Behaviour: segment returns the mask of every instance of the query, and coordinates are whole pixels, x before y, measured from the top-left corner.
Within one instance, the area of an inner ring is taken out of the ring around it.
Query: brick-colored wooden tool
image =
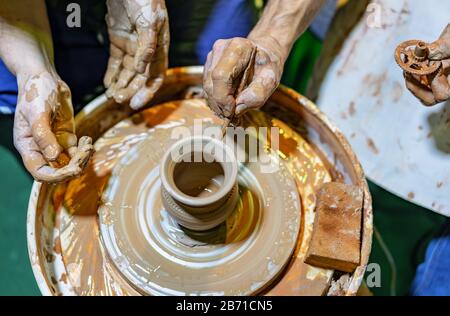
[[[333,182],[324,185],[318,192],[315,219],[312,236],[305,262],[308,264],[328,269],[332,269],[350,273],[353,272],[360,262],[360,253],[362,210],[364,194],[362,189],[356,186]]]

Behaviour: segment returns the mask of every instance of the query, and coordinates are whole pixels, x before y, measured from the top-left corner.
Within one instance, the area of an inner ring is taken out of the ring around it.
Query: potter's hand
[[[442,61],[442,68],[438,73],[428,76],[427,81],[431,84],[429,85],[425,84],[420,76],[415,76],[408,73],[404,73],[407,88],[409,89],[411,93],[415,96],[426,106],[431,106],[450,99],[450,23],[444,31],[438,40],[429,45],[428,44],[429,54],[429,59],[435,61]]]
[[[30,77],[21,75],[17,76],[24,79],[22,83],[19,79],[19,93],[14,124],[14,144],[23,159],[25,166],[36,180],[52,183],[64,181],[73,177],[80,175],[92,152],[93,148],[89,137],[82,137],[77,145],[77,138],[74,133],[74,122],[70,91],[67,85],[55,74],[48,72],[44,72]],[[59,165],[62,161],[62,151],[67,151],[71,159],[63,166]]]
[[[238,38],[217,41],[209,55],[206,62],[203,83],[209,106],[220,116],[225,117],[240,116],[248,110],[261,107],[271,95],[279,84],[284,64],[295,41],[309,25],[316,13],[325,2],[325,0],[269,0],[260,19],[247,38]],[[252,59],[252,53],[256,53],[254,63]]]
[[[280,81],[283,68],[284,60],[278,43],[269,39],[260,39],[234,38],[227,40],[218,40],[214,45],[213,50],[209,53],[205,66],[203,81],[203,85],[208,101],[209,106],[221,117],[239,116],[251,109],[255,109],[261,107],[271,95],[277,87]],[[249,75],[244,89],[240,89],[241,82],[246,71]]]
[[[138,109],[147,104],[162,85],[168,62],[169,32],[168,17],[164,0],[107,0],[108,12],[106,19],[110,41],[110,57],[107,70],[104,79],[104,84],[107,89],[106,96],[114,98],[117,103],[129,103],[132,109]]]

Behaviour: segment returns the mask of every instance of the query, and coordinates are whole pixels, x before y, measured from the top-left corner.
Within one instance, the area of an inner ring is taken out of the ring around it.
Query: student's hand
[[[169,32],[168,16],[164,0],[107,0],[108,13],[106,19],[110,41],[110,57],[107,70],[104,79],[104,83],[107,90],[106,95],[119,103],[129,103],[131,108],[138,109],[147,104],[162,85],[168,64]]]
[[[81,174],[93,150],[92,142],[89,137],[82,137],[77,143],[77,138],[74,132],[74,120],[70,89],[55,73],[43,72],[35,75],[27,76],[22,74],[18,75],[19,94],[14,123],[14,144],[21,155],[25,166],[36,180],[52,183],[64,181],[77,176]],[[64,151],[69,155],[60,155]]]
[[[420,77],[405,73],[404,74],[406,85],[410,92],[420,100],[425,106],[431,106],[441,102],[445,102],[450,98],[450,23],[444,31],[438,40],[429,45],[428,44],[429,54],[429,59],[435,61],[441,61],[443,68],[437,73],[428,77],[428,82],[431,82],[430,87],[422,82]]]
[[[240,116],[248,110],[252,109],[256,109],[262,106],[272,94],[280,83],[283,67],[286,57],[284,51],[277,42],[269,38],[237,38],[216,41],[212,50],[208,55],[205,67],[203,79],[203,87],[205,91],[208,103],[212,110],[222,117]],[[241,79],[248,66],[250,66],[248,84],[242,91],[238,91]],[[253,64],[251,59],[253,51],[257,51]]]

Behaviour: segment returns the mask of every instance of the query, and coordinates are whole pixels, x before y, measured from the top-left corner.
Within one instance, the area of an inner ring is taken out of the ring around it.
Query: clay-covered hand
[[[93,150],[92,142],[89,137],[82,137],[77,144],[77,138],[74,132],[74,120],[70,89],[56,74],[49,72],[43,72],[36,75],[26,77],[20,76],[23,81],[19,80],[19,94],[14,123],[14,144],[21,155],[25,166],[36,180],[51,183],[64,181],[81,174]],[[70,162],[63,159],[67,158],[70,157]],[[68,155],[62,154],[65,151]]]
[[[447,101],[450,97],[450,23],[444,31],[438,40],[428,45],[429,53],[428,59],[442,62],[442,68],[435,74],[428,76],[426,82],[418,76],[412,75],[408,73],[404,73],[407,88],[426,106],[431,106],[441,102]]]
[[[237,38],[216,41],[212,50],[209,54],[206,61],[203,80],[203,85],[209,105],[213,111],[222,117],[240,116],[248,110],[260,108],[276,89],[280,81],[286,56],[278,43],[269,38]],[[248,75],[248,80],[245,84],[244,88],[240,87],[242,78]]]
[[[110,58],[104,80],[104,84],[107,89],[106,96],[114,98],[117,103],[129,103],[131,108],[138,109],[147,104],[158,90],[162,84],[168,64],[169,32],[168,16],[164,0],[107,0],[108,13],[106,19],[110,41]]]

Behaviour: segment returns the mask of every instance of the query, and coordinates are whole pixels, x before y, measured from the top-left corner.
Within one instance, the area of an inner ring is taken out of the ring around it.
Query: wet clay
[[[305,262],[311,265],[352,273],[360,263],[361,231],[361,223],[363,199],[364,198],[362,189],[358,187],[336,182],[332,182],[324,185],[318,192],[317,197],[316,218],[312,237]]]
[[[73,180],[63,189],[63,207],[55,206],[57,211],[58,227],[61,233],[61,252],[67,271],[68,280],[74,284],[76,295],[132,295],[139,294],[123,278],[107,258],[99,238],[97,219],[97,207],[113,168],[119,159],[137,144],[155,133],[162,133],[171,126],[191,124],[193,119],[203,118],[212,124],[220,125],[221,121],[212,114],[201,100],[168,103],[145,111],[121,122],[109,130],[95,144],[96,152],[87,167],[87,172],[78,179]],[[276,126],[280,128],[280,148],[278,154],[295,180],[302,204],[301,229],[294,254],[286,270],[263,292],[272,295],[321,295],[327,288],[333,272],[303,264],[314,221],[315,193],[325,182],[329,182],[331,178],[328,171],[319,155],[310,147],[305,139],[283,122],[261,112],[249,112],[243,121],[244,126]],[[241,207],[252,212],[236,212],[236,217],[230,217],[226,223],[213,232],[200,233],[184,231],[172,226],[172,235],[179,244],[195,248],[199,245],[221,243],[231,243],[246,239],[260,220],[259,199],[251,189],[240,186]],[[105,222],[112,222],[109,212],[102,212]]]
[[[222,223],[234,209],[238,199],[237,177],[238,173],[238,163],[232,150],[221,140],[203,136],[196,136],[182,139],[170,147],[162,159],[160,170],[162,188],[161,193],[163,204],[167,212],[176,219],[179,224],[192,230],[201,231],[208,230]],[[207,150],[208,146],[215,146],[213,151]],[[225,159],[221,158],[221,153],[225,153]]]
[[[164,168],[159,168],[162,153],[166,152],[171,142],[170,138],[161,134],[155,134],[127,153],[116,166],[106,188],[99,211],[101,236],[109,255],[119,271],[144,294],[162,295],[249,295],[259,292],[281,273],[283,268],[288,262],[297,242],[300,225],[300,203],[295,182],[275,153],[273,163],[280,163],[280,169],[272,174],[261,172],[259,163],[247,163],[240,165],[238,174],[239,196],[235,208],[231,207],[232,212],[222,226],[213,225],[210,231],[206,231],[201,239],[196,239],[195,233],[178,226],[179,219],[168,215],[174,213],[162,205],[160,193],[159,171],[164,172]],[[230,222],[244,227],[252,223],[244,221],[244,214],[253,214],[257,221],[252,225],[254,230],[244,229],[248,233],[236,241],[229,238],[228,234],[235,235],[234,228],[229,227]],[[195,214],[196,218],[207,217],[217,211]],[[182,101],[183,104],[203,104],[196,101]],[[242,196],[252,199],[247,202],[242,201]],[[187,204],[193,199],[189,198],[183,203]],[[168,128],[166,132],[170,135],[172,129]],[[225,179],[229,175],[225,170]],[[208,235],[215,238],[208,240]],[[228,191],[223,192],[228,196]]]

